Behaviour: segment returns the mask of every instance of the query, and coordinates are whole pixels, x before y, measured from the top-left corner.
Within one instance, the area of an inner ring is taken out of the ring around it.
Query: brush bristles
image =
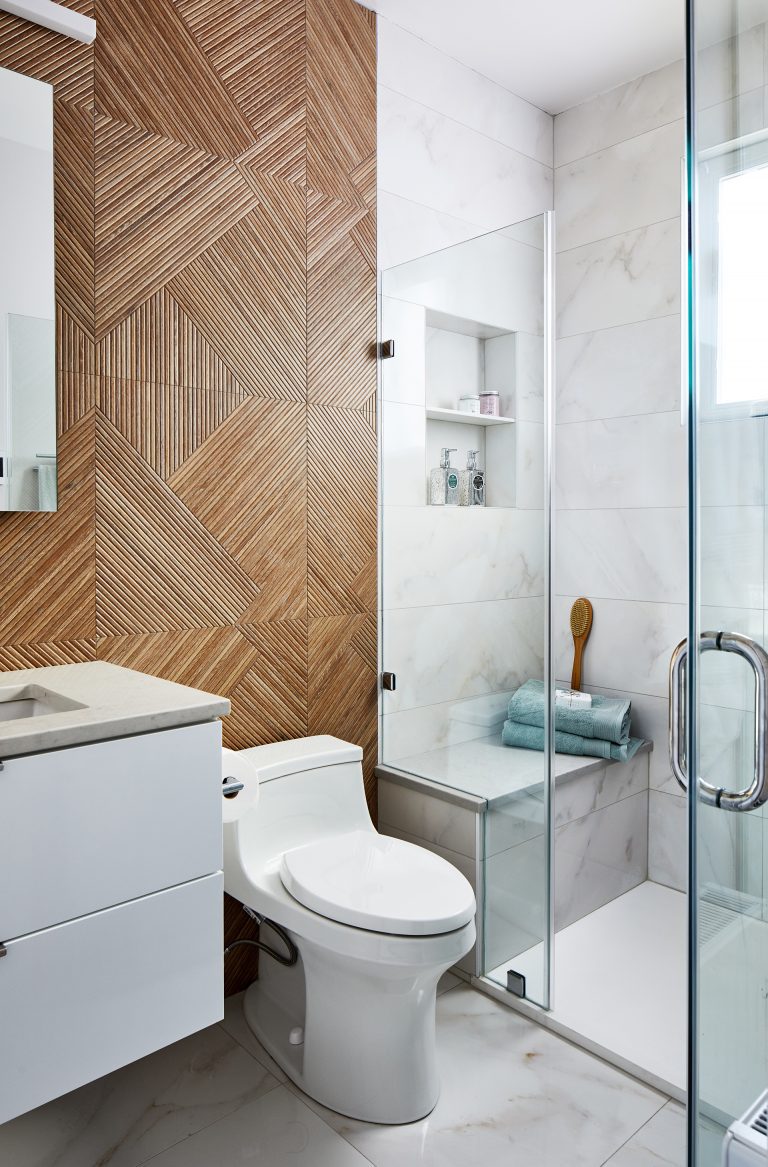
[[[590,608],[586,600],[579,599],[574,602],[570,616],[570,625],[571,631],[574,636],[583,636],[588,629],[590,622]]]

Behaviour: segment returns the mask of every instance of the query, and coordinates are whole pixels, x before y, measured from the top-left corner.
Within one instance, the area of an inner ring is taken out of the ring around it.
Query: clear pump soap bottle
[[[450,465],[450,454],[455,452],[455,448],[441,448],[440,466],[430,472],[429,499],[430,505],[458,505],[459,483],[459,475]]]
[[[485,506],[485,474],[477,465],[478,450],[467,450],[467,468],[461,471],[459,489],[459,503],[463,506]]]

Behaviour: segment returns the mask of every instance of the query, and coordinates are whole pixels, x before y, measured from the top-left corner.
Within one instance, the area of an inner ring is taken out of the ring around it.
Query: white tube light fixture
[[[96,36],[96,22],[91,18],[51,0],[0,0],[0,9],[11,14],[87,44],[92,43]]]

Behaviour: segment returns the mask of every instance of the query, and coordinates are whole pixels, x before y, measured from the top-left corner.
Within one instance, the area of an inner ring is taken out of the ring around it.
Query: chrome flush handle
[[[763,805],[768,799],[768,769],[766,755],[768,744],[768,655],[762,647],[751,639],[736,633],[718,632],[703,632],[700,638],[699,652],[720,651],[734,653],[747,660],[753,668],[755,679],[754,768],[751,784],[742,791],[728,791],[723,787],[715,786],[699,777],[697,785],[698,797],[706,804],[732,811],[750,811]],[[686,737],[685,720],[688,643],[687,639],[680,642],[672,654],[669,675],[669,754],[674,775],[683,789],[687,791],[689,783],[685,745]]]

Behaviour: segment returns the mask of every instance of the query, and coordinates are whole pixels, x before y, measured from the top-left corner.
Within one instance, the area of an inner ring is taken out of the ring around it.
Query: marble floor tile
[[[0,1163],[14,1167],[137,1167],[182,1140],[242,1108],[277,1087],[279,1081],[217,1025],[170,1046],[83,1087],[0,1127]]]
[[[401,1127],[381,1127],[350,1120],[304,1100],[376,1167],[507,1167],[512,1164],[540,1167],[599,1167],[663,1106],[665,1098],[471,988],[462,986],[438,998],[438,1051],[442,1084],[441,1096],[433,1113],[422,1121]],[[171,1167],[171,1161],[158,1160],[158,1167]],[[196,1160],[185,1162],[183,1167],[197,1167]]]
[[[277,1080],[283,1083],[287,1081],[287,1076],[257,1039],[249,1027],[244,1016],[243,1005],[244,991],[225,998],[225,1013],[224,1020],[220,1023],[222,1028],[246,1051],[262,1065]]]
[[[279,1087],[268,1096],[251,1103],[153,1159],[153,1167],[241,1167],[245,1163],[257,1167],[370,1167],[364,1157],[332,1130],[295,1095],[284,1087]]]
[[[669,1102],[617,1152],[608,1161],[605,1167],[686,1167],[686,1121],[684,1108],[676,1103]]]
[[[437,991],[438,997],[463,983],[462,980],[451,972],[445,972],[438,983]]]

